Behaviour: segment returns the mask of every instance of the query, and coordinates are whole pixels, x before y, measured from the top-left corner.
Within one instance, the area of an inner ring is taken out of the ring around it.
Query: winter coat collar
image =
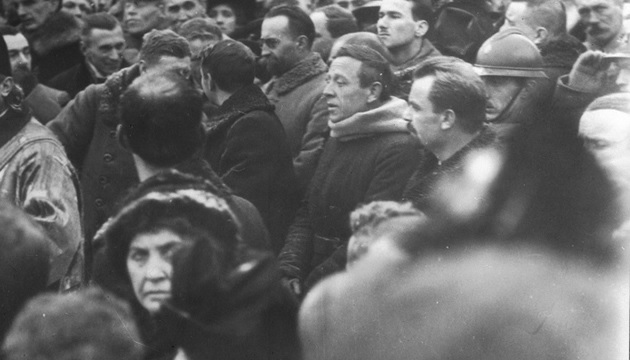
[[[580,54],[586,51],[586,47],[576,38],[568,34],[565,34],[560,37],[552,40],[545,44],[538,47],[545,63],[545,67],[559,67],[571,69]]]
[[[110,126],[116,126],[118,123],[118,105],[122,94],[131,83],[135,79],[140,76],[140,64],[136,64],[121,70],[111,75],[104,84],[104,89],[99,104],[98,112],[103,115],[103,121]]]
[[[467,144],[450,157],[444,161],[440,162],[438,160],[437,164],[442,168],[458,167],[462,162],[464,157],[472,151],[478,149],[482,149],[492,145],[497,142],[496,141],[497,136],[490,126],[485,125],[477,136],[474,138]]]
[[[437,56],[442,55],[432,44],[428,39],[424,39],[420,50],[415,56],[404,63],[397,66],[393,66],[394,73],[398,77],[403,77],[412,72],[419,67],[421,63],[429,57]]]
[[[258,110],[272,112],[275,107],[270,103],[265,95],[260,88],[252,84],[238,90],[218,108],[216,113],[206,125],[206,133],[213,133],[230,126],[239,118],[247,113]]]
[[[379,107],[365,112],[356,113],[348,118],[335,123],[329,120],[328,125],[331,130],[330,136],[334,138],[340,138],[345,141],[364,136],[381,133],[408,132],[407,127],[407,122],[401,118],[408,104],[405,101],[395,97],[392,98]]]
[[[29,112],[25,110],[19,111],[8,108],[6,112],[0,116],[0,149],[24,128],[29,121],[31,117]]]
[[[274,77],[271,81],[269,90],[274,89],[278,95],[283,95],[289,92],[310,80],[310,79],[327,71],[327,67],[318,53],[312,53],[294,67],[279,77]]]
[[[79,24],[74,16],[61,11],[51,15],[38,29],[33,32],[29,32],[22,29],[22,31],[27,38],[32,51],[41,56],[45,55],[54,50],[80,41],[80,33],[81,29]]]

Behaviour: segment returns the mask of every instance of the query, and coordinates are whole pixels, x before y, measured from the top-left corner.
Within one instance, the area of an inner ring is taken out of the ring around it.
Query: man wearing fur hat
[[[73,15],[59,11],[61,0],[18,0],[18,14],[20,21],[20,30],[28,40],[32,56],[32,67],[38,71],[38,81],[45,83],[54,76],[83,61],[83,57],[80,47],[80,25]]]

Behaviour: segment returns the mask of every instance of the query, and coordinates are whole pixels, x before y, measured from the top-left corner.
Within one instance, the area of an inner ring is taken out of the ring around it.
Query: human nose
[[[19,55],[18,62],[22,64],[28,64],[28,60],[27,56],[23,53],[20,53]]]
[[[20,2],[18,5],[17,12],[19,16],[27,15],[26,14],[26,12],[24,7]]]
[[[329,81],[325,86],[323,90],[323,95],[327,97],[330,97],[334,96],[334,92],[332,90],[332,82]]]
[[[147,280],[152,281],[159,281],[167,278],[167,274],[171,265],[164,259],[158,256],[152,256],[146,265],[145,272],[145,276]]]
[[[403,113],[403,120],[408,121],[406,122],[411,122],[412,117],[411,112],[411,108],[409,107],[407,107]]]

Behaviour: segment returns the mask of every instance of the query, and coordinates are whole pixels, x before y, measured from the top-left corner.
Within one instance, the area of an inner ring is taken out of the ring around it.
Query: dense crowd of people
[[[7,0],[0,10],[0,358],[9,360],[404,359],[629,359],[630,330],[630,3],[611,0]]]

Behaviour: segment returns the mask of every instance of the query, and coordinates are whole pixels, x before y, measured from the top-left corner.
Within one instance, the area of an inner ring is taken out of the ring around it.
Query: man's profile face
[[[329,120],[334,123],[344,120],[357,113],[366,111],[368,108],[368,98],[370,94],[369,88],[362,88],[360,83],[359,74],[362,63],[360,61],[350,57],[344,56],[333,59],[326,78],[327,84],[322,92],[328,105]]]
[[[439,142],[441,137],[440,121],[441,115],[435,112],[433,105],[430,99],[430,94],[435,80],[435,76],[425,76],[413,82],[410,93],[408,102],[409,106],[404,115],[404,119],[408,122],[408,127],[412,135],[418,138],[422,144],[430,150]]]
[[[61,11],[63,11],[72,15],[79,19],[89,14],[91,11],[90,3],[86,0],[62,0],[62,7]]]
[[[289,27],[289,19],[285,16],[277,16],[269,18],[265,18],[262,24],[261,31],[262,51],[261,56],[266,59],[267,68],[270,73],[277,76],[282,75],[293,67],[297,61],[297,41],[290,32]]]
[[[104,75],[110,75],[120,69],[122,62],[122,52],[126,46],[122,28],[119,26],[112,30],[100,29],[96,28],[92,29],[84,47],[84,55],[89,62],[100,72]]]
[[[7,45],[11,67],[12,71],[15,72],[18,67],[22,66],[31,71],[31,58],[30,49],[28,43],[26,39],[20,32],[15,35],[4,35],[3,37]]]
[[[173,29],[177,29],[186,21],[194,18],[203,17],[205,8],[196,0],[166,0],[165,4],[166,8],[166,16]]]
[[[512,77],[494,76],[482,76],[486,88],[488,99],[486,109],[486,119],[489,121],[495,121],[512,102],[514,98],[518,95],[523,85],[522,83],[522,79]]]
[[[45,0],[18,0],[18,14],[21,25],[26,31],[33,31],[37,29],[45,22],[48,17],[56,11],[57,2]]]
[[[166,18],[163,9],[164,5],[159,1],[135,0],[130,0],[125,3],[124,20],[124,24],[128,33],[132,35],[143,35],[151,30],[164,28],[169,23],[164,19]]]
[[[519,30],[534,43],[537,41],[536,36],[537,35],[535,29],[531,25],[530,12],[525,1],[520,1],[516,2],[511,2],[507,9],[505,17],[505,22],[501,29],[504,30],[507,28],[515,28]]]
[[[617,4],[614,0],[578,0],[578,11],[580,15],[580,20],[586,27],[585,31],[591,41],[595,44],[603,47],[619,36],[623,28],[623,12],[622,7]]]
[[[415,36],[417,25],[413,18],[412,11],[412,3],[405,0],[384,0],[379,11],[379,18],[377,25],[378,36],[382,43],[390,50],[406,46],[415,40]]]

